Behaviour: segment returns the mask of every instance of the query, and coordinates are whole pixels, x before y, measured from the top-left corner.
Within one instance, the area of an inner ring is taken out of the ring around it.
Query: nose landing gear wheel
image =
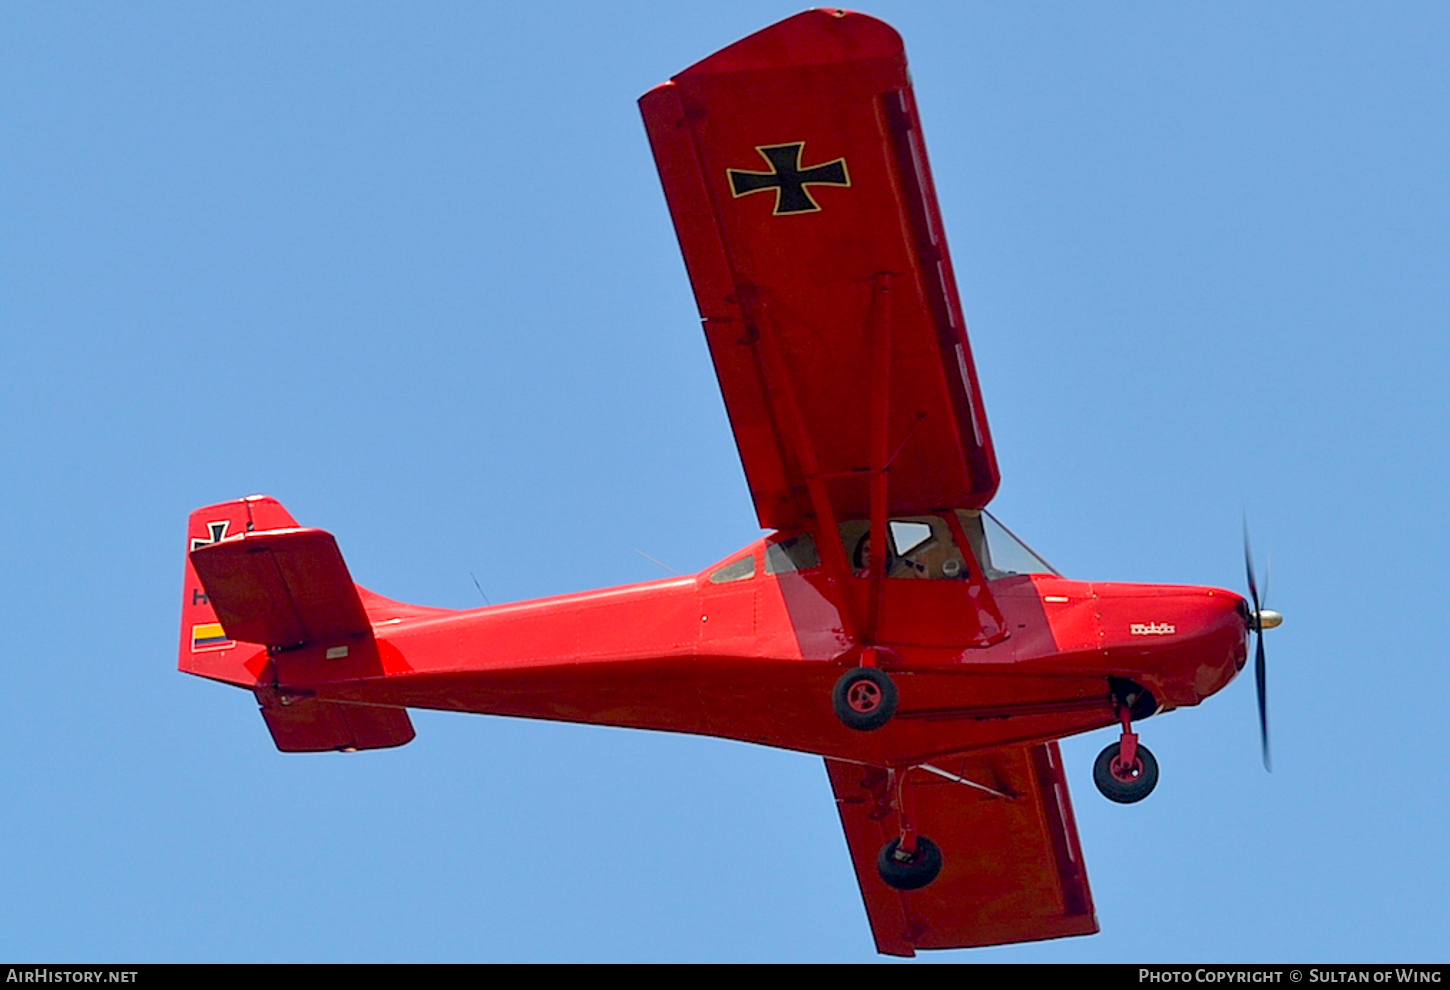
[[[919,889],[928,885],[936,879],[943,865],[943,858],[939,847],[925,836],[916,836],[916,853],[908,857],[898,856],[901,839],[893,839],[882,848],[878,856],[878,872],[884,882],[895,889],[907,891]]]
[[[885,725],[895,713],[898,697],[894,682],[885,672],[873,667],[861,667],[846,671],[837,682],[832,695],[833,707],[838,718],[848,727],[860,731],[870,731]]]
[[[1156,759],[1146,746],[1139,744],[1136,748],[1136,758],[1131,766],[1125,765],[1120,757],[1120,743],[1113,743],[1103,750],[1095,761],[1093,773],[1094,781],[1100,792],[1108,799],[1120,803],[1133,803],[1143,800],[1153,791],[1157,784],[1159,773]]]

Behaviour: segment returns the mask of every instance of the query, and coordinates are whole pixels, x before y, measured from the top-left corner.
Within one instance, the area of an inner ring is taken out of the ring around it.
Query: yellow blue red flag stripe
[[[192,629],[192,651],[196,652],[230,647],[234,643],[226,635],[220,623],[195,624]]]

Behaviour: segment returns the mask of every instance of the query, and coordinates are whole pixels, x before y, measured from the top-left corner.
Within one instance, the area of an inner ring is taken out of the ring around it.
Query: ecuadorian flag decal
[[[195,624],[192,628],[192,652],[225,649],[233,646],[234,642],[227,637],[220,623]]]

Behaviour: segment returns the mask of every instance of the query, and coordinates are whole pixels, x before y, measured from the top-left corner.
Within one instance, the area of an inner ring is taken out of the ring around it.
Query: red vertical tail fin
[[[201,548],[237,538],[249,532],[294,528],[298,523],[276,499],[260,495],[254,496],[197,509],[189,516],[178,667],[181,671],[250,688],[256,683],[267,663],[267,645],[236,640],[228,637],[191,559],[191,553]]]
[[[414,733],[405,709],[325,701],[308,689],[292,690],[289,685],[376,675],[382,669],[369,615],[331,534],[301,527],[277,501],[261,495],[199,509],[190,516],[179,664],[180,670],[252,689],[278,748],[284,751],[354,750],[397,746],[412,740]]]

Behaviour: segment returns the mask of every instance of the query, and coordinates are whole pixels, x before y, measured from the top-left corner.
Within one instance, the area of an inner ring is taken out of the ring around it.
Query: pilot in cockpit
[[[967,565],[946,521],[936,515],[891,520],[888,527],[886,577],[895,579],[912,578],[938,580],[964,579],[969,576]],[[870,576],[871,547],[869,523],[843,524],[843,536],[855,535],[854,544],[848,540],[847,545],[853,546],[852,563],[856,577]]]

